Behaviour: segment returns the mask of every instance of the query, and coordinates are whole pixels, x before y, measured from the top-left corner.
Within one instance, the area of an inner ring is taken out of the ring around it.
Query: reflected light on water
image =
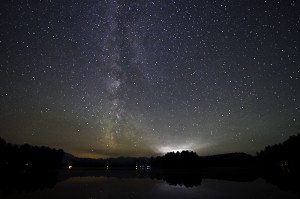
[[[20,180],[19,187],[14,181],[9,186],[7,182],[8,179],[16,179],[16,176],[7,176],[6,180],[3,179],[2,190],[0,188],[0,199],[15,199],[30,198],[34,199],[71,198],[100,198],[166,198],[171,198],[176,199],[183,198],[187,199],[204,198],[229,198],[236,199],[241,198],[245,199],[260,198],[283,198],[290,199],[299,198],[299,193],[290,191],[283,190],[278,187],[271,184],[261,178],[251,181],[233,181],[213,179],[216,175],[209,176],[207,172],[207,177],[202,179],[201,175],[198,176],[192,172],[190,176],[185,173],[170,173],[155,172],[151,173],[132,170],[125,171],[123,170],[92,170],[75,168],[70,171],[60,170],[60,177],[55,177],[53,173],[48,173],[44,174],[39,173],[33,176],[24,175]],[[31,179],[32,183],[28,184],[28,179]]]

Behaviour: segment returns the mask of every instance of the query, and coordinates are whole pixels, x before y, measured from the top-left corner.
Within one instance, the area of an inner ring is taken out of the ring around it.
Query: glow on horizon
[[[188,144],[186,145],[178,145],[176,146],[172,145],[166,146],[162,146],[157,148],[157,152],[160,153],[165,154],[169,152],[175,152],[190,151],[194,151],[195,147],[194,149],[193,144]]]
[[[155,152],[159,154],[165,154],[169,152],[174,152],[191,151],[196,152],[198,155],[200,151],[205,150],[214,144],[210,143],[204,143],[203,140],[201,144],[191,141],[188,142],[183,144],[168,144],[161,146],[156,147],[156,148]]]

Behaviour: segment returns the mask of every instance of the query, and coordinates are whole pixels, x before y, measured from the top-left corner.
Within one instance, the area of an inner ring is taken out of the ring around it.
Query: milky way
[[[103,23],[106,30],[104,34],[103,45],[102,49],[103,55],[103,63],[100,64],[100,67],[105,67],[107,76],[105,78],[103,84],[105,85],[107,100],[106,105],[108,109],[104,120],[106,122],[101,122],[105,142],[108,151],[114,150],[119,147],[119,142],[124,142],[126,139],[126,145],[134,146],[134,149],[137,145],[136,137],[141,135],[134,134],[136,133],[134,129],[129,130],[125,127],[132,125],[128,121],[126,113],[126,109],[127,101],[130,100],[129,95],[131,87],[128,78],[127,71],[129,67],[134,71],[139,71],[139,67],[143,64],[143,60],[141,58],[143,46],[139,41],[135,31],[138,18],[131,16],[125,19],[122,18],[129,12],[134,15],[130,3],[122,4],[116,1],[107,1],[106,13],[106,20],[107,24]],[[136,84],[136,81],[131,83]]]
[[[268,1],[253,0],[237,1],[172,0],[168,1],[140,0],[127,1],[123,0],[15,1],[3,0],[0,7],[0,136],[11,142],[18,144],[26,143],[60,148],[77,156],[87,157],[148,156],[176,150],[194,150],[200,155],[234,152],[245,152],[253,154],[268,145],[278,143],[299,132],[300,106],[299,96],[300,60],[299,44],[300,33],[299,2],[290,0]]]

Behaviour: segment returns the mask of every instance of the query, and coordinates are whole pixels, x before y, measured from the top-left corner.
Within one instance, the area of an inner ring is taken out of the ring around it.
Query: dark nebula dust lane
[[[292,0],[267,1],[251,0],[240,1],[226,0],[219,1],[191,0],[186,1],[174,0],[167,1],[157,0],[94,0],[80,1],[76,0],[64,1],[55,0],[15,1],[3,0],[0,4],[0,136],[10,142],[20,144],[27,143],[62,148],[66,151],[81,157],[149,156],[177,150],[194,150],[200,155],[234,152],[244,152],[253,154],[266,146],[284,141],[290,136],[299,133],[300,105],[300,51],[300,19],[299,15],[300,3]]]

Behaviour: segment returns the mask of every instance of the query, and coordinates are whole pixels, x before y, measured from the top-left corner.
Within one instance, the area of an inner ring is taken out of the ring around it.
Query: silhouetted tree
[[[260,163],[264,165],[269,167],[285,169],[288,171],[299,171],[300,161],[299,150],[300,152],[300,134],[294,136],[290,136],[288,140],[285,141],[281,144],[276,144],[272,146],[266,146],[265,149],[257,153],[257,158],[259,162]]]
[[[185,169],[198,168],[200,165],[200,159],[198,155],[195,152],[185,151],[180,152],[171,152],[161,156],[154,158],[153,156],[150,160],[151,164],[152,167],[163,168],[181,169]]]
[[[2,138],[0,136],[0,166],[5,164],[5,155],[6,141]]]
[[[20,146],[11,144],[12,143],[6,143],[4,139],[0,137],[0,167],[3,167],[11,169],[54,169],[62,167],[62,162],[64,154],[63,150],[50,149],[49,147],[41,147],[33,146],[26,144]]]

